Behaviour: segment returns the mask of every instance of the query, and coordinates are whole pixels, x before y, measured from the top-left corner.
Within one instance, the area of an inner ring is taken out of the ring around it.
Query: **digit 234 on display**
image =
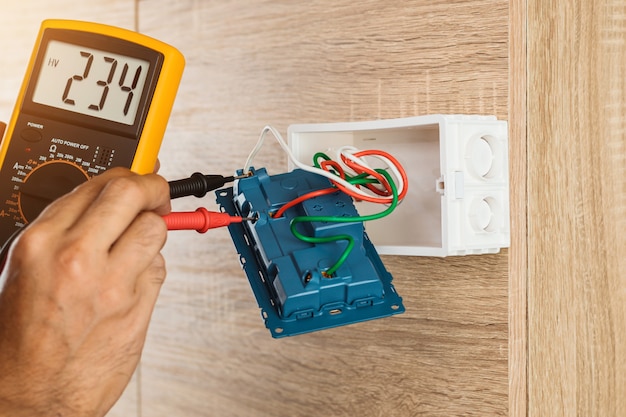
[[[116,166],[126,167],[140,174],[153,170],[184,67],[184,56],[174,48],[157,40],[125,29],[93,23],[63,20],[46,20],[42,24],[17,101],[0,150],[0,244],[4,243],[14,232],[34,219],[49,203],[90,178]]]

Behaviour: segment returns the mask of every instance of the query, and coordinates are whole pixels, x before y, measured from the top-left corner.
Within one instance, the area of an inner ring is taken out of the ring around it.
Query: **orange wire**
[[[388,153],[384,151],[378,150],[363,150],[353,154],[358,157],[372,155],[376,155],[383,156],[391,161],[395,165],[399,172],[401,176],[403,183],[403,191],[399,194],[398,199],[400,201],[406,196],[408,189],[408,177],[404,169],[397,159]]]
[[[331,160],[325,160],[320,163],[320,168],[321,168],[327,171],[331,171],[326,167],[331,167],[337,171],[339,176],[343,179],[345,179],[345,173],[343,169],[338,162]]]
[[[374,171],[369,170],[365,171],[359,166],[351,163],[342,157],[347,166],[348,166],[358,175],[364,173],[375,177],[377,181],[381,182],[387,187],[387,192],[381,190],[375,187],[374,184],[365,184],[365,186],[373,192],[381,196],[386,196],[391,195],[391,190],[383,176]],[[331,160],[327,160],[320,163],[320,168],[329,171],[329,167],[331,167],[337,171],[342,179],[345,179],[345,172],[338,162]],[[347,194],[358,200],[360,199],[360,195],[350,191],[344,187],[341,189]],[[355,185],[355,187],[360,188],[360,185]]]
[[[337,189],[333,187],[331,188],[323,189],[310,192],[299,197],[289,202],[284,205],[277,211],[271,216],[274,218],[278,218],[282,216],[286,210],[308,199],[323,195],[330,194],[337,191]]]

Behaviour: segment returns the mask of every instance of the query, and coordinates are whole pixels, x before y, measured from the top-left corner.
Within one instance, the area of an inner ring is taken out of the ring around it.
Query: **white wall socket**
[[[406,170],[409,181],[409,190],[404,200],[391,215],[365,224],[366,232],[380,254],[424,256],[441,256],[494,253],[510,245],[508,153],[508,130],[506,121],[498,120],[493,116],[459,115],[427,115],[405,118],[369,121],[320,124],[295,124],[288,127],[288,143],[296,158],[302,162],[311,162],[315,152],[332,152],[342,146],[351,145],[361,149],[380,149],[396,157]],[[361,215],[381,211],[380,206],[359,202],[356,207]],[[294,168],[290,162],[289,171]]]

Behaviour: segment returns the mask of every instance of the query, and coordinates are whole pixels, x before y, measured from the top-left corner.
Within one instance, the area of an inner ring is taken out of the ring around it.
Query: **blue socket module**
[[[351,197],[340,191],[308,199],[290,208],[279,219],[270,216],[285,204],[307,193],[332,187],[330,181],[322,176],[297,169],[291,172],[271,176],[263,168],[252,171],[253,175],[236,181],[233,187],[216,191],[217,200],[223,211],[233,215],[256,218],[256,221],[230,224],[229,230],[265,322],[273,337],[285,337],[388,316],[405,312],[402,300],[393,287],[391,274],[387,271],[366,233],[362,222],[303,222],[296,226],[299,232],[307,236],[324,237],[349,234],[356,244],[344,263],[329,277],[325,272],[339,259],[347,244],[346,240],[314,244],[305,242],[294,236],[290,228],[291,221],[298,216],[327,216],[354,217],[358,214]]]

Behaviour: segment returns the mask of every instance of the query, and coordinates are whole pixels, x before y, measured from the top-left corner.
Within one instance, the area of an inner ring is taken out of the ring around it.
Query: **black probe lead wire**
[[[243,178],[243,176],[230,176],[226,177],[221,175],[206,175],[195,171],[189,178],[178,180],[169,181],[168,183],[170,188],[170,199],[174,199],[187,196],[194,196],[200,198],[205,196],[207,192],[215,190],[239,178]]]

